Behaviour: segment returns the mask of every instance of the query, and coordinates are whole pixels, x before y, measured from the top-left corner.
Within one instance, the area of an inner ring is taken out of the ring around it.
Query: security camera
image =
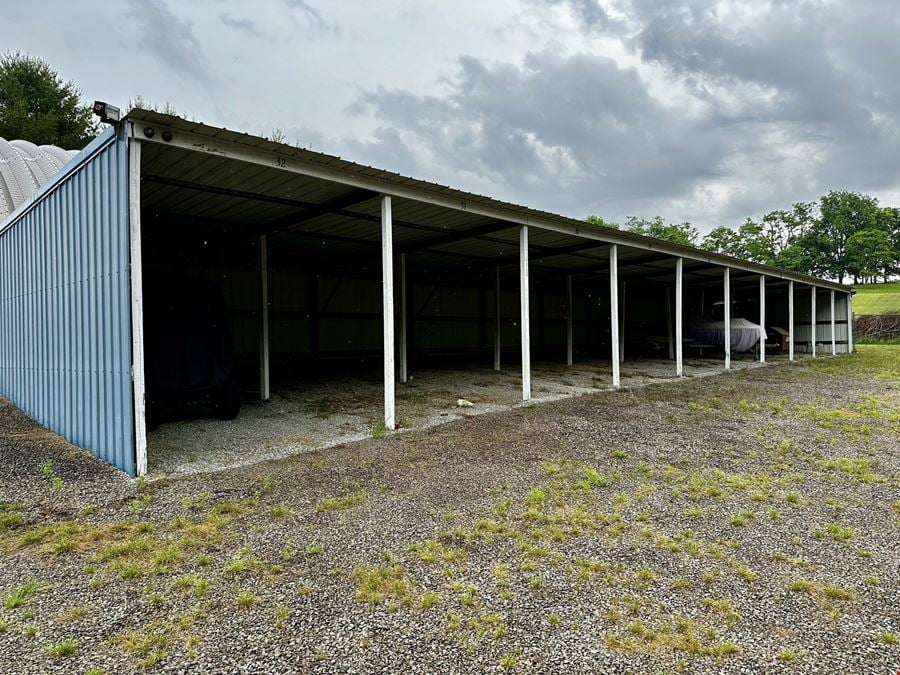
[[[99,101],[95,101],[93,105],[93,114],[99,117],[101,122],[114,124],[121,121],[121,112],[119,108],[105,102]]]

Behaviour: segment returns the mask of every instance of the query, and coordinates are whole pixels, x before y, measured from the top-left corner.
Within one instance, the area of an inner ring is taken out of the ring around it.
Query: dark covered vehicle
[[[167,420],[189,417],[213,416],[220,419],[233,419],[239,414],[241,405],[241,390],[235,377],[233,343],[222,292],[215,284],[177,274],[165,276],[166,282],[153,284],[153,288],[145,288],[147,419],[148,428],[152,429]]]

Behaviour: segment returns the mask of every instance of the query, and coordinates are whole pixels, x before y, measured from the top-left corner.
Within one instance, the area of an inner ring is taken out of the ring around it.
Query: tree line
[[[849,191],[831,191],[816,202],[797,202],[788,210],[776,210],[768,213],[758,220],[748,219],[737,227],[718,226],[701,238],[698,229],[688,222],[669,223],[658,217],[649,220],[630,216],[623,225],[607,221],[597,216],[588,216],[586,220],[593,224],[650,236],[792,271],[835,279],[842,283],[849,278],[855,283],[869,283],[888,279],[900,272],[900,209],[880,206],[876,197]]]

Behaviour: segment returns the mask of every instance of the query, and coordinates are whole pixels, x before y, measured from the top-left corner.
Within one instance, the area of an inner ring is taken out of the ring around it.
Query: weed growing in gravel
[[[361,563],[354,570],[352,577],[356,585],[356,598],[363,603],[376,605],[384,603],[390,608],[395,608],[401,606],[409,606],[412,602],[412,587],[407,575],[399,565],[395,564],[387,566],[370,566]]]
[[[367,497],[366,492],[360,488],[351,492],[347,492],[342,495],[334,497],[322,498],[316,503],[316,512],[339,511],[344,511],[365,501]]]
[[[4,533],[9,530],[15,529],[21,525],[23,521],[19,512],[22,508],[22,505],[17,503],[0,503],[0,534]]]
[[[61,623],[69,623],[77,621],[85,617],[88,612],[88,608],[85,606],[73,606],[57,616],[57,620]]]
[[[757,577],[757,573],[745,566],[739,564],[734,570],[735,574],[741,578],[750,585],[755,581]]]
[[[896,633],[888,631],[881,631],[876,634],[876,640],[884,644],[894,645],[900,643],[900,636]]]
[[[371,430],[371,434],[372,438],[377,439],[384,438],[387,434],[388,430],[384,421],[385,420],[379,420],[372,424]]]
[[[843,473],[855,479],[865,483],[874,483],[883,481],[884,477],[876,473],[872,469],[873,464],[871,460],[862,458],[838,457],[838,458],[827,460],[820,460],[816,462],[817,466],[827,471]]]
[[[789,648],[782,648],[779,652],[776,657],[780,661],[787,663],[794,663],[799,660],[800,656],[799,652],[793,649]]]
[[[306,546],[305,551],[306,555],[311,556],[321,555],[324,551],[324,546],[320,543],[314,543]]]
[[[7,632],[9,626],[8,621],[2,618],[0,618],[0,634]]]
[[[63,657],[73,655],[77,649],[77,641],[73,638],[70,637],[65,639],[58,643],[53,644],[46,647],[46,650],[49,655],[55,657]]]
[[[431,591],[426,591],[421,595],[419,603],[422,609],[428,609],[437,605],[440,601],[440,596],[438,593]]]
[[[801,498],[799,494],[795,492],[788,492],[785,496],[785,501],[792,505],[796,506],[801,503]]]
[[[826,536],[836,541],[843,542],[847,541],[853,537],[854,533],[852,529],[844,527],[835,523],[829,523],[823,528],[821,528],[814,531],[814,535],[818,538],[822,538]]]
[[[744,527],[757,516],[754,511],[745,510],[731,517],[729,521],[732,526],[739,527]]]
[[[522,650],[518,647],[515,647],[500,658],[499,665],[505,670],[514,670],[518,664],[518,660],[521,655]]]
[[[225,565],[223,572],[226,576],[240,576],[250,572],[259,571],[262,567],[262,563],[256,558],[248,547],[242,547],[234,558]]]
[[[203,597],[208,594],[209,588],[209,583],[207,579],[195,574],[189,574],[176,578],[172,583],[172,589],[188,590],[197,598]]]
[[[32,580],[12,590],[6,597],[4,601],[4,606],[8,609],[12,609],[17,608],[23,605],[36,593],[45,588],[39,582]]]
[[[704,606],[710,611],[722,619],[729,628],[742,618],[740,613],[736,610],[727,598],[711,599],[708,598],[703,600]]]
[[[261,602],[261,598],[257,595],[245,590],[240,590],[235,596],[235,604],[242,609],[248,608]]]
[[[59,492],[63,486],[63,481],[56,474],[50,461],[51,460],[45,460],[42,465],[42,473],[51,485],[55,492]]]
[[[29,624],[24,627],[22,632],[25,637],[31,639],[35,638],[37,635],[37,627],[33,624]]]
[[[139,667],[149,668],[166,658],[168,650],[178,632],[177,624],[167,621],[155,620],[138,629],[124,631],[112,639],[114,643],[121,646],[136,662]]]
[[[283,628],[286,621],[289,615],[289,611],[287,607],[283,605],[279,605],[275,607],[274,612],[275,625],[276,629],[280,630]]]
[[[279,518],[283,518],[291,515],[291,511],[286,505],[282,504],[278,504],[270,508],[270,514],[274,517]]]

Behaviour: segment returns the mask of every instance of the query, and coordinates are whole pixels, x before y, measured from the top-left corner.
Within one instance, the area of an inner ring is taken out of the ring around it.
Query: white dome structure
[[[39,146],[24,140],[6,141],[0,137],[0,221],[2,221],[44,184],[50,180],[67,163],[76,155],[79,151],[67,151],[55,146],[47,145]]]

